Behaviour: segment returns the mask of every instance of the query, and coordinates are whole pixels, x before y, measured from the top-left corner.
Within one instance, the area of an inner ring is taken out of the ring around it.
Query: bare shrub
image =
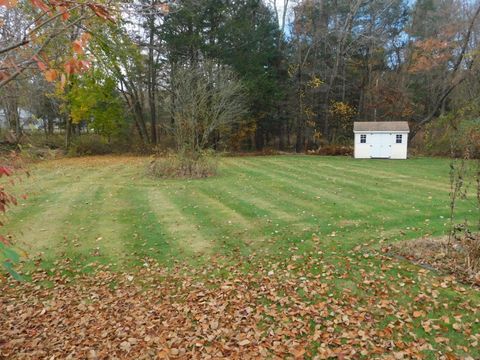
[[[149,164],[149,174],[157,178],[170,179],[179,178],[204,178],[216,175],[218,166],[218,160],[216,156],[211,153],[201,153],[196,156],[189,154],[180,153],[176,154],[170,153],[156,158]]]
[[[220,66],[211,61],[207,61],[194,67],[179,66],[175,68],[172,80],[170,96],[166,100],[166,106],[171,115],[172,123],[168,129],[175,140],[177,151],[194,157],[200,152],[211,147],[212,136],[217,132],[227,131],[230,126],[241,121],[246,113],[244,87],[231,70],[224,66]]]
[[[351,146],[331,145],[328,145],[321,147],[313,153],[320,155],[335,156],[353,156],[353,149]]]
[[[468,270],[478,272],[477,277],[480,277],[480,159],[476,155],[476,147],[478,147],[478,137],[476,132],[471,132],[471,136],[466,137],[463,132],[457,131],[451,139],[451,155],[452,159],[450,165],[450,231],[448,241],[446,245],[446,252],[449,253],[460,248],[464,254],[463,265]],[[457,217],[457,208],[461,201],[474,205],[472,211],[477,217],[475,224],[465,219],[462,223]]]
[[[243,118],[247,111],[243,86],[232,71],[211,61],[205,61],[194,66],[186,66],[178,65],[173,69],[173,73],[170,93],[166,100],[166,107],[170,113],[172,121],[168,129],[175,142],[177,154],[169,154],[157,158],[149,165],[149,171],[153,176],[161,178],[202,178],[215,175],[217,171],[217,159],[210,150],[213,143],[217,144],[220,134],[228,131],[231,126],[240,122]]]

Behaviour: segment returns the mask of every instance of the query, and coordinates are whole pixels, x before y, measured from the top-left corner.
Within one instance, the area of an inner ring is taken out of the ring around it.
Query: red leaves
[[[105,20],[108,20],[114,22],[114,20],[111,16],[109,12],[106,7],[100,4],[99,4],[90,3],[86,5],[99,17]]]
[[[67,21],[70,17],[69,9],[67,7],[63,6],[59,6],[58,10],[62,13],[62,17],[63,21]]]
[[[22,51],[31,43],[42,45],[51,38],[53,32],[59,30],[46,29],[45,25],[59,17],[66,22],[70,19],[72,12],[79,12],[79,13],[91,11],[97,16],[105,20],[114,21],[108,9],[105,5],[95,3],[91,0],[81,1],[41,0],[28,0],[34,8],[39,10],[44,13],[36,18],[38,19],[31,28],[21,30],[24,38],[23,42],[5,50],[7,54],[21,53],[21,56],[8,56],[7,59],[13,59],[7,67],[4,61],[1,65],[3,68],[0,72],[0,80],[3,84],[11,80],[10,73],[17,70],[21,67],[20,71],[24,71],[27,68],[20,65],[25,62],[27,63],[36,62],[38,67],[44,74],[47,81],[52,82],[56,80],[60,74],[58,69],[63,65],[56,63],[56,69],[51,69],[52,65],[40,60],[35,56],[31,55],[31,48],[27,51]],[[67,67],[67,74],[72,74],[78,71],[84,71],[90,67],[90,62],[84,59],[75,64],[69,64]],[[89,35],[80,38],[72,43],[73,52],[78,56],[83,55],[86,43],[89,39]],[[14,7],[18,5],[18,0],[0,0],[0,7]],[[65,29],[69,27],[74,24],[69,24]],[[65,83],[63,80],[61,84]]]
[[[10,245],[10,244],[9,240],[4,237],[5,236],[0,235],[0,243],[1,243],[5,245]]]
[[[51,8],[42,0],[30,0],[33,6],[38,8],[45,12],[50,12]]]
[[[46,70],[48,69],[45,63],[41,61],[37,61],[37,65],[42,72],[48,71]]]
[[[4,166],[0,166],[0,177],[5,176],[11,176],[13,172],[9,167]]]

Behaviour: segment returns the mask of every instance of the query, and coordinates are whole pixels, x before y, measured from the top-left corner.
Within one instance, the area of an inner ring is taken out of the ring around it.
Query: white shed
[[[407,154],[409,127],[408,122],[402,121],[393,121],[389,122],[354,122],[354,129],[355,140],[354,145],[354,158],[374,158],[397,159],[407,159]]]

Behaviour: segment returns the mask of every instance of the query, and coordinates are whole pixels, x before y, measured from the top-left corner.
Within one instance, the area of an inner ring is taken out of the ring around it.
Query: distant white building
[[[355,140],[354,145],[354,157],[362,159],[369,158],[398,159],[407,159],[408,135],[410,131],[408,122],[400,121],[393,121],[389,122],[354,122],[354,129]]]

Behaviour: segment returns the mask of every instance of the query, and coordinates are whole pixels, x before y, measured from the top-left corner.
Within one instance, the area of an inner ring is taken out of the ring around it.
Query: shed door
[[[392,150],[391,147],[391,134],[371,134],[370,153],[370,157],[375,158],[390,158]]]

